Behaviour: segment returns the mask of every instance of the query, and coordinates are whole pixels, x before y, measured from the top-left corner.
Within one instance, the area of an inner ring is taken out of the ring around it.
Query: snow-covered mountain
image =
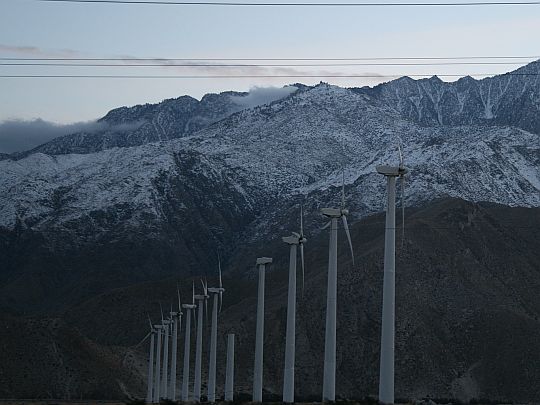
[[[435,76],[428,79],[415,80],[405,77],[370,88],[354,89],[369,95],[400,112],[403,117],[423,125],[431,126],[452,125],[491,125],[514,126],[540,135],[540,61],[536,61],[507,74],[476,80],[468,76],[451,83],[445,82]]]
[[[512,95],[525,95],[529,103],[516,104],[514,117],[540,117],[538,76],[502,76],[478,82],[466,79],[460,83],[445,84],[435,79],[415,82],[403,78],[371,90],[346,89],[322,83],[313,87],[295,85],[298,90],[279,100],[252,108],[238,105],[236,92],[205,97],[201,102],[184,97],[159,104],[113,110],[103,119],[115,126],[125,125],[123,136],[113,133],[94,134],[90,142],[83,133],[55,140],[20,158],[0,160],[0,223],[2,238],[0,257],[8,264],[2,276],[10,281],[2,288],[15,298],[26,279],[43,265],[32,258],[37,255],[46,266],[56,266],[62,287],[80,282],[74,274],[98,273],[94,284],[83,291],[98,291],[133,280],[151,279],[174,273],[199,273],[213,265],[215,248],[232,249],[240,236],[252,240],[273,235],[289,226],[285,220],[290,209],[303,200],[310,225],[320,225],[319,207],[338,203],[343,167],[348,201],[353,219],[383,209],[384,181],[374,170],[376,164],[398,161],[396,147],[399,138],[403,144],[406,163],[411,169],[406,188],[406,205],[416,205],[447,195],[473,201],[489,201],[514,206],[540,206],[540,135],[520,128],[522,120],[503,126],[485,118],[447,125],[446,112],[435,126],[411,116],[405,106],[412,102],[411,91],[426,88],[428,83],[439,83],[442,94],[466,94],[453,91],[467,82],[483,96],[488,84],[508,82],[502,96],[491,89],[490,115],[497,116]],[[107,286],[100,274],[106,262],[109,267],[115,262],[114,282]],[[154,254],[133,258],[129,252],[154,248]],[[51,257],[51,252],[62,252],[62,263]],[[67,299],[61,289],[46,292]],[[135,129],[125,129],[136,122],[144,123]],[[69,293],[76,297],[78,290],[72,286]],[[421,99],[433,98],[434,89]],[[538,62],[523,69],[537,69]],[[469,112],[466,117],[477,117],[477,113]],[[525,82],[519,91],[518,80]],[[85,153],[62,153],[77,150]],[[464,105],[477,105],[468,100]]]
[[[157,179],[165,179],[170,183],[183,176],[203,177],[211,180],[216,173],[227,175],[248,208],[260,198],[271,202],[275,199],[322,192],[340,184],[343,167],[348,191],[362,208],[361,213],[381,210],[380,190],[384,184],[374,171],[375,164],[397,161],[396,145],[399,137],[403,143],[406,162],[412,170],[408,185],[407,199],[412,203],[433,199],[445,194],[475,201],[494,201],[509,205],[540,206],[540,139],[538,135],[517,128],[492,126],[451,126],[423,127],[404,119],[392,108],[375,105],[371,97],[346,89],[322,84],[271,104],[241,111],[190,136],[169,141],[149,143],[136,147],[112,148],[95,153],[79,154],[48,154],[37,152],[17,161],[5,160],[0,163],[2,196],[0,225],[10,229],[18,219],[36,229],[60,225],[97,211],[101,211],[127,203],[138,214],[161,219],[160,200],[165,194],[157,188]],[[195,155],[196,164],[187,174],[179,168]],[[106,117],[121,114],[115,110]]]
[[[173,99],[165,100],[158,104],[149,104],[118,108],[111,111],[98,121],[98,129],[91,132],[80,132],[57,138],[30,151],[17,154],[18,157],[40,152],[51,155],[73,153],[81,154],[86,153],[91,153],[115,147],[127,147],[187,136],[243,108],[234,99],[242,97],[246,93],[228,92],[218,94],[208,94],[199,101],[189,96],[183,96]]]

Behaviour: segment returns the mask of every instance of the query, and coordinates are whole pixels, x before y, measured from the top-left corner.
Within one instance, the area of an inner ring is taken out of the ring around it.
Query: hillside
[[[539,209],[510,208],[486,203],[476,204],[454,199],[444,199],[411,211],[408,217],[403,250],[398,237],[397,266],[396,396],[403,398],[431,397],[468,399],[481,398],[527,402],[540,400],[536,382],[540,376],[539,360],[540,304],[537,293],[540,283],[538,248],[540,221]],[[359,398],[377,393],[383,246],[383,216],[375,215],[353,224],[351,231],[356,254],[356,267],[352,266],[344,235],[339,235],[338,303],[338,379],[337,392],[340,397]],[[269,270],[266,290],[265,389],[277,394],[281,393],[286,311],[286,289],[288,249],[279,239],[268,243],[237,250],[225,270],[250,266],[250,279],[225,277],[224,309],[220,317],[219,346],[220,364],[224,365],[225,333],[235,333],[237,337],[237,383],[239,390],[249,393],[251,389],[256,305],[255,257],[262,254],[274,257],[274,264]],[[176,278],[127,288],[96,297],[69,310],[65,316],[69,323],[101,344],[132,346],[147,333],[146,311],[159,320],[159,302],[166,306],[174,299]],[[299,281],[297,333],[297,396],[320,396],[326,289],[327,235],[311,236],[306,247],[306,283],[303,298]],[[183,297],[189,297],[190,280],[181,280]],[[220,367],[219,386],[224,383],[224,368]]]

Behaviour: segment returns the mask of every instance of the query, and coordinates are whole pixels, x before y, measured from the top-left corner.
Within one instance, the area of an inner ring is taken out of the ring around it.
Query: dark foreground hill
[[[398,236],[397,267],[396,397],[405,398],[437,397],[462,399],[483,398],[521,402],[540,402],[540,297],[540,210],[536,208],[514,208],[484,203],[477,204],[455,199],[445,199],[409,211],[403,247]],[[38,322],[23,334],[25,347],[35,347],[40,356],[52,356],[55,352],[82,353],[71,347],[87,342],[81,347],[100,348],[86,351],[87,361],[72,363],[71,380],[84,397],[118,398],[125,395],[120,383],[138,385],[129,393],[144,395],[144,360],[147,350],[146,344],[133,348],[147,333],[146,312],[157,321],[160,301],[165,307],[174,300],[176,280],[181,282],[183,296],[187,298],[191,280],[170,279],[135,285],[97,296],[66,311],[63,317],[69,328],[54,335],[66,342],[66,346],[39,343],[51,340],[48,324]],[[357,263],[352,266],[343,233],[339,236],[337,394],[343,398],[360,398],[377,394],[380,326],[384,215],[378,214],[351,225]],[[265,341],[265,388],[269,394],[281,393],[286,311],[287,247],[277,239],[265,244],[252,245],[232,253],[226,268],[224,309],[220,317],[218,387],[223,385],[225,334],[236,333],[236,389],[247,394],[251,391],[256,305],[256,280],[248,274],[243,276],[231,270],[253,265],[258,254],[273,256],[276,260],[268,272]],[[297,396],[318,398],[321,393],[326,285],[327,237],[325,232],[308,240],[306,247],[306,282],[303,296],[299,285],[297,332]],[[48,396],[44,388],[38,393],[30,387],[52,387],[59,378],[56,366],[36,367],[33,374],[22,374],[21,369],[33,369],[34,361],[26,355],[18,363],[2,361],[0,386],[5,387],[8,376],[13,380],[10,384],[21,389],[9,391],[16,396]],[[129,346],[135,351],[123,372],[137,375],[122,374],[111,365]],[[57,386],[55,394],[65,398],[77,392],[66,386]],[[14,335],[2,334],[3,348],[19,339]],[[96,385],[80,383],[82,378],[96,381]],[[22,384],[35,379],[43,384]]]
[[[80,332],[69,327],[61,319],[28,319],[1,314],[0,319],[0,358],[2,359],[0,369],[0,398],[26,398],[47,399],[60,398],[76,400],[83,399],[124,398],[134,393],[139,393],[142,381],[139,375],[124,367],[132,358],[124,356],[125,350],[121,348],[108,347],[97,344],[84,336]]]

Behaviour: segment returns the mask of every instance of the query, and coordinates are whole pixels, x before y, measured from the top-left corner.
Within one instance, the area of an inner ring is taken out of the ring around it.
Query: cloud
[[[4,52],[8,53],[39,57],[73,57],[79,55],[80,53],[79,51],[68,49],[47,50],[34,46],[19,46],[3,44],[0,44],[0,52]]]
[[[260,76],[263,81],[272,80],[272,76],[286,76],[304,78],[314,77],[318,79],[351,80],[351,78],[340,79],[336,76],[359,73],[346,68],[328,70],[325,65],[317,66],[311,66],[307,64],[299,64],[295,66],[287,66],[286,61],[271,64],[259,63],[255,61],[241,61],[235,62],[223,60],[224,61],[185,60],[161,58],[141,58],[136,56],[123,54],[111,56],[96,55],[100,58],[108,57],[113,58],[108,62],[119,66],[142,67],[154,66],[155,68],[170,72],[171,70],[179,74],[191,75]],[[45,49],[30,45],[20,46],[16,45],[0,44],[0,51],[17,57],[17,56],[41,58],[71,58],[95,56],[74,49]],[[366,77],[363,81],[380,83],[380,78]],[[379,75],[375,73],[360,73],[361,75],[374,76]],[[330,63],[327,67],[332,67]]]
[[[297,87],[291,86],[286,86],[281,88],[273,87],[253,87],[246,96],[231,96],[231,100],[236,104],[245,108],[252,108],[261,105],[270,103],[283,98],[293,93],[297,90]]]
[[[28,150],[61,136],[82,132],[90,133],[109,130],[120,131],[128,131],[133,130],[141,126],[143,122],[124,123],[112,126],[104,122],[91,121],[63,125],[50,122],[39,119],[33,120],[7,120],[0,123],[0,153],[10,153]]]

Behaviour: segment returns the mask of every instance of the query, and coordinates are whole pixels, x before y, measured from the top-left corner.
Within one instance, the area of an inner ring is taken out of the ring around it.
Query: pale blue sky
[[[42,3],[31,0],[0,0],[0,57],[117,57],[121,56],[187,58],[222,57],[354,57],[525,55],[540,55],[540,6],[459,7],[415,8],[361,7],[271,8],[180,6]],[[90,79],[0,79],[0,121],[15,118],[29,119],[36,118],[65,123],[98,118],[114,107],[151,102],[186,94],[199,98],[206,93],[232,89],[245,91],[254,86],[279,86],[293,82],[316,83],[321,79],[253,79],[102,80]],[[0,74],[187,74],[240,73],[235,71],[198,72],[192,69],[154,67],[118,68],[64,68],[0,67]],[[338,73],[424,74],[428,75],[449,73],[466,74],[503,72],[515,69],[515,65],[495,66],[386,67],[323,68]],[[323,79],[331,83],[350,86],[372,85],[381,80],[367,79]],[[22,51],[16,47],[34,47],[40,50]],[[316,73],[322,68],[296,68]]]

